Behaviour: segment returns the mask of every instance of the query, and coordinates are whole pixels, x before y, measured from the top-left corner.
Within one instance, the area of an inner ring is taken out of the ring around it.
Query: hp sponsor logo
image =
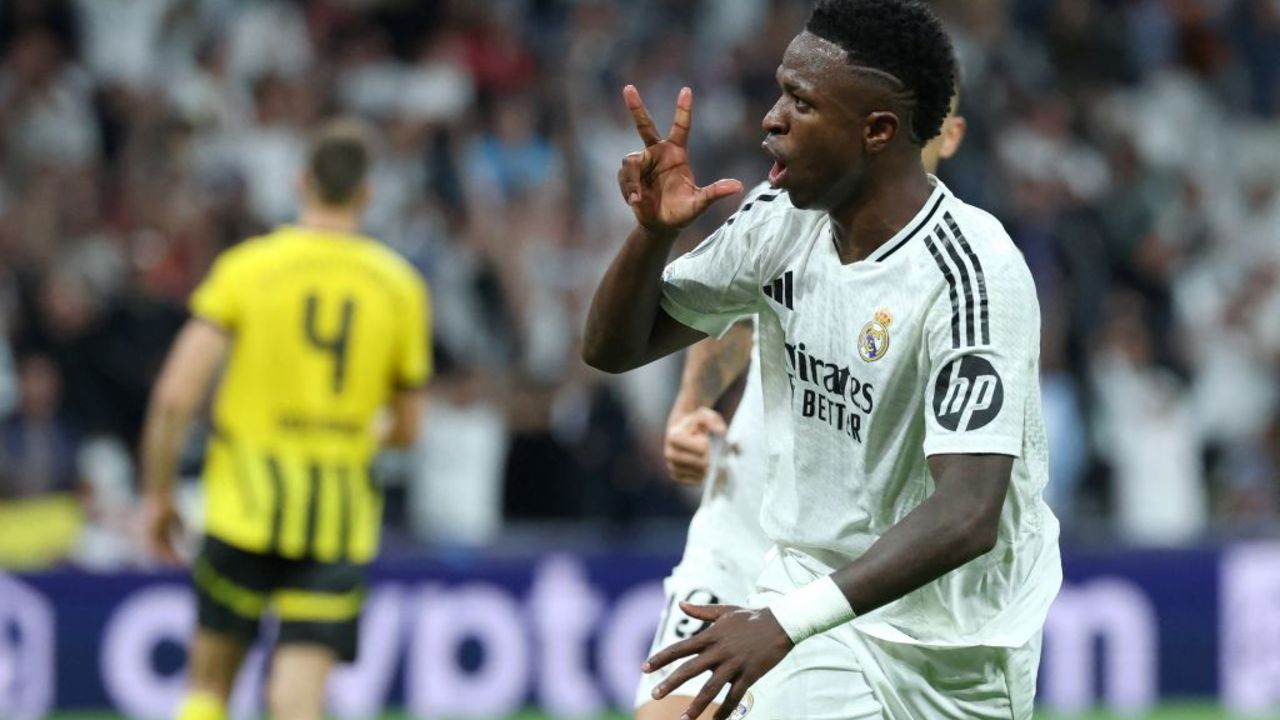
[[[936,419],[941,426],[952,431],[976,430],[989,424],[1000,412],[1003,401],[1003,387],[1001,379],[988,360],[978,356],[968,355],[952,361],[939,374],[935,383],[933,406]]]

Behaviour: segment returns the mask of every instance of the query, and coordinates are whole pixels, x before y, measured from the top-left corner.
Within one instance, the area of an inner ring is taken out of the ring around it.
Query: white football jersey
[[[1038,385],[1040,315],[1033,281],[1023,258],[997,219],[957,199],[933,177],[934,191],[914,219],[866,259],[846,265],[839,258],[829,217],[823,212],[794,209],[785,191],[762,186],[753,189],[737,213],[698,247],[673,262],[664,270],[662,308],[677,320],[718,338],[740,316],[759,312],[760,361],[769,455],[761,521],[765,533],[779,546],[798,550],[833,569],[854,560],[934,491],[926,457],[936,454],[996,453],[1016,458],[994,550],[855,622],[860,629],[887,640],[934,645],[1023,645],[1038,631],[1061,582],[1057,521],[1041,497],[1047,478],[1046,445]]]
[[[763,566],[765,555],[772,543],[761,528],[759,520],[762,501],[768,452],[765,435],[764,406],[761,385],[758,343],[753,343],[752,356],[742,396],[704,485],[702,500],[691,521],[681,566],[698,567],[709,561],[725,572],[743,579],[743,585],[750,589]]]

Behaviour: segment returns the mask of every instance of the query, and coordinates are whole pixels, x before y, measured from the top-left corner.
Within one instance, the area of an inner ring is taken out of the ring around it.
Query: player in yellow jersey
[[[222,719],[235,676],[265,611],[281,621],[267,695],[271,715],[278,720],[322,718],[326,678],[334,663],[354,659],[366,566],[377,552],[382,496],[370,478],[369,465],[380,445],[408,446],[415,439],[422,407],[421,389],[430,374],[428,297],[422,279],[407,263],[383,245],[355,232],[370,195],[367,180],[370,150],[365,129],[352,121],[336,121],[322,129],[314,144],[302,182],[299,221],[224,251],[190,301],[192,316],[179,335],[153,393],[143,441],[143,467],[150,539],[161,558],[179,561],[174,538],[178,523],[170,493],[178,456],[192,419],[215,382],[214,427],[203,472],[206,515],[205,537],[192,569],[197,592],[199,625],[189,656],[189,692],[178,712],[179,720]]]

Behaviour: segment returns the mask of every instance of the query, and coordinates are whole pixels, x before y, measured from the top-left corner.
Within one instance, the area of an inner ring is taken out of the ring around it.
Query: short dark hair
[[[342,118],[326,122],[316,134],[309,158],[309,169],[314,191],[321,202],[327,205],[342,206],[351,202],[367,176],[371,160],[371,131],[363,122],[349,118]]]
[[[952,45],[941,23],[928,6],[918,0],[818,0],[806,25],[810,33],[836,44],[846,51],[850,63],[885,72],[900,80],[911,101],[910,126],[913,140],[922,145],[939,133],[955,90],[956,66]]]

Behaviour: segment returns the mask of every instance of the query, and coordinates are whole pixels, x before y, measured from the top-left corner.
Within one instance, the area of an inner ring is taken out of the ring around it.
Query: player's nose
[[[785,118],[782,107],[784,99],[780,97],[777,101],[764,117],[762,121],[762,128],[768,134],[785,134],[786,128]]]

